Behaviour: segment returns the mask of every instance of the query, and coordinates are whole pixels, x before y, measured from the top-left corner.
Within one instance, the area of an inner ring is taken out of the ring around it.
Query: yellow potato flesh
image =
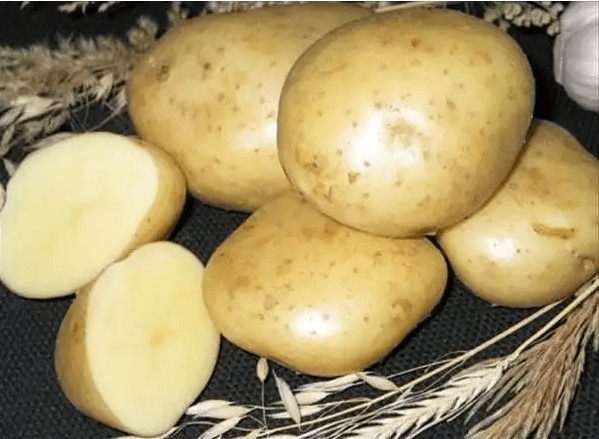
[[[272,359],[296,371],[319,376],[331,376],[360,371],[385,357],[421,321],[426,318],[440,299],[446,283],[447,271],[443,256],[427,239],[400,240],[373,236],[344,226],[323,215],[294,193],[281,197],[261,207],[217,249],[207,264],[204,280],[204,298],[211,317],[221,333],[236,345],[258,355]]]
[[[282,92],[279,113],[278,147],[281,163],[292,184],[324,213],[345,224],[374,234],[401,237],[423,236],[458,222],[483,204],[507,175],[523,143],[532,114],[534,85],[530,67],[523,52],[506,33],[473,17],[453,11],[413,8],[364,18],[337,28],[323,37],[302,54],[288,75]]]
[[[130,115],[140,136],[172,153],[186,174],[190,192],[197,198],[208,203],[231,209],[251,211],[289,186],[278,159],[276,145],[278,102],[284,79],[295,60],[309,45],[326,32],[343,23],[371,14],[369,10],[354,5],[317,3],[313,4],[286,5],[230,14],[218,14],[192,19],[169,33],[142,58],[132,72],[127,88]]]
[[[185,197],[184,177],[171,158],[157,148],[127,137],[109,133],[91,133],[75,136],[32,154],[26,158],[8,184],[6,202],[0,214],[0,230],[2,245],[0,257],[0,277],[9,289],[20,295],[31,298],[50,298],[68,294],[92,280],[102,269],[140,244],[160,238],[168,232],[179,216]]]
[[[523,153],[508,180],[485,206],[464,221],[440,233],[439,241],[458,277],[478,296],[495,304],[516,307],[540,306],[566,297],[599,270],[599,161],[585,150],[573,136],[558,125],[541,120],[533,122]]]
[[[108,267],[94,283],[81,290],[72,304],[58,333],[55,362],[59,382],[68,399],[82,412],[113,427],[136,435],[153,436],[161,434],[171,428],[206,385],[215,367],[219,344],[219,335],[209,317],[203,302],[201,287],[204,268],[200,261],[190,252],[177,244],[166,242],[155,242],[138,248],[122,261]]]

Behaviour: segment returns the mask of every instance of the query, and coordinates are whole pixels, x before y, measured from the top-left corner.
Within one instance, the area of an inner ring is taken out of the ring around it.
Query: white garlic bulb
[[[554,75],[557,82],[563,86],[568,95],[582,107],[588,110],[599,111],[599,2],[572,2],[561,16],[561,33],[556,37],[554,45]]]

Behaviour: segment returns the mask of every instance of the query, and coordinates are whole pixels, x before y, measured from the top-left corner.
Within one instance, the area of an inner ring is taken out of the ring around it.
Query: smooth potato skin
[[[434,233],[459,221],[478,208],[489,198],[509,172],[523,143],[532,115],[534,87],[531,69],[523,52],[506,33],[476,18],[454,11],[412,8],[405,10],[378,14],[348,23],[330,32],[305,51],[292,68],[283,87],[279,111],[278,151],[282,165],[291,183],[324,213],[345,224],[374,234],[401,237],[416,237]]]
[[[54,359],[54,366],[60,388],[64,392],[68,399],[79,411],[108,425],[125,431],[126,427],[114,416],[95,386],[91,374],[89,361],[86,349],[85,332],[87,313],[90,293],[93,286],[93,282],[77,291],[77,296],[69,308],[59,328],[56,340]]]
[[[185,177],[181,169],[170,155],[158,147],[140,139],[132,137],[131,140],[151,154],[154,161],[159,170],[159,190],[155,201],[141,223],[132,240],[122,253],[121,257],[127,256],[130,252],[144,244],[168,237],[180,217],[186,199],[187,189]]]
[[[566,297],[599,270],[599,161],[584,149],[576,139],[564,129],[548,121],[536,120],[531,127],[528,141],[516,166],[509,178],[485,206],[464,221],[440,233],[438,239],[458,277],[479,297],[495,304],[513,307],[526,307],[541,306]]]
[[[441,297],[447,281],[447,268],[442,255],[428,239],[401,240],[372,236],[342,225],[320,213],[296,194],[288,193],[261,207],[218,248],[208,262],[204,276],[204,299],[211,318],[222,335],[241,348],[278,362],[296,371],[317,376],[335,376],[362,370],[382,359],[422,320],[428,316]]]
[[[286,5],[230,14],[216,14],[195,18],[172,30],[147,52],[134,67],[127,85],[129,112],[136,129],[141,137],[163,148],[173,155],[184,170],[191,194],[207,203],[230,209],[251,211],[289,186],[278,159],[276,145],[276,126],[279,96],[286,75],[296,59],[310,44],[327,31],[348,21],[372,14],[368,9],[348,4],[317,4]]]

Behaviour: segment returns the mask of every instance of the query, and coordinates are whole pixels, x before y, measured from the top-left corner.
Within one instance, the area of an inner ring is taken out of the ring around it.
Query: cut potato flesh
[[[170,228],[179,216],[185,194],[184,179],[170,169],[166,173],[160,168],[177,166],[160,155],[167,155],[148,145],[144,145],[131,138],[109,133],[93,133],[75,136],[32,154],[26,158],[8,184],[6,203],[0,215],[2,250],[0,257],[0,277],[9,289],[20,295],[33,298],[44,298],[65,295],[89,282],[110,263],[125,255],[143,228],[156,227],[155,239],[161,239],[164,229]],[[168,191],[173,205],[168,214],[149,217],[165,186],[174,186],[178,188]]]
[[[163,433],[175,423],[207,384],[216,363],[220,337],[209,317],[202,298],[203,265],[191,252],[174,243],[162,241],[145,245],[132,252],[127,258],[108,267],[93,284],[81,290],[68,312],[59,331],[56,352],[56,368],[60,384],[69,400],[82,412],[111,426],[136,435],[151,436]]]

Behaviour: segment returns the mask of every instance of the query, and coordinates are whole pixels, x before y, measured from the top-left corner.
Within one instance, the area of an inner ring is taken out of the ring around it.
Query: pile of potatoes
[[[599,269],[599,162],[570,133],[549,121],[533,120],[534,78],[526,57],[511,36],[487,23],[456,11],[419,8],[376,14],[352,4],[314,3],[282,5],[255,10],[194,18],[169,32],[138,61],[126,86],[130,115],[140,139],[101,132],[78,135],[28,156],[9,183],[5,205],[0,214],[0,280],[17,295],[40,299],[77,293],[58,333],[55,360],[58,380],[68,399],[82,412],[122,431],[149,436],[166,432],[205,387],[216,365],[221,334],[239,347],[305,374],[333,376],[364,370],[387,356],[438,304],[446,287],[449,263],[458,278],[476,295],[494,304],[517,307],[539,306],[564,298]],[[210,205],[254,213],[216,249],[205,267],[187,248],[165,240],[177,222],[187,193]]]

